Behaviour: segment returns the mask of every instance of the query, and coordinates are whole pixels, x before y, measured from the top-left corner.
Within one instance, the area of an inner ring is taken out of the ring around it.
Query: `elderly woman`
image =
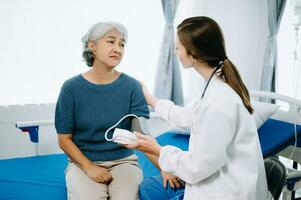
[[[58,141],[61,148],[69,156],[69,164],[66,170],[66,180],[68,199],[97,200],[103,199],[118,200],[133,200],[138,199],[138,187],[142,179],[142,174],[138,164],[136,155],[132,151],[117,144],[105,140],[104,135],[105,131],[125,115],[132,114],[148,118],[149,112],[142,90],[141,85],[133,78],[123,73],[119,72],[115,69],[122,59],[127,38],[127,32],[123,25],[116,23],[97,23],[90,28],[86,35],[82,38],[84,45],[83,57],[90,70],[66,80],[61,89],[56,106],[55,119],[55,125],[58,135]],[[118,128],[130,129],[131,123],[125,120]]]

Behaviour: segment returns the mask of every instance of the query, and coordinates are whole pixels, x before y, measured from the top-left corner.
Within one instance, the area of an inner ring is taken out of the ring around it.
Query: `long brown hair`
[[[218,24],[212,19],[204,16],[200,16],[198,17],[193,17],[186,19],[177,27],[178,31],[177,30],[178,37],[180,41],[186,49],[188,55],[190,55],[195,59],[200,62],[207,62],[213,69],[217,66],[222,62],[223,64],[220,71],[217,73],[218,77],[226,83],[239,95],[242,100],[244,105],[251,114],[253,113],[253,109],[250,102],[250,98],[249,93],[245,85],[242,80],[238,71],[233,63],[227,58],[224,39],[222,31]]]

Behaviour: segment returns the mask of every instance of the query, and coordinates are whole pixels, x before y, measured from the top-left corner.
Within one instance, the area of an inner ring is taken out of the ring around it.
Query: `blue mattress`
[[[7,200],[67,200],[65,183],[64,170],[67,164],[67,157],[63,154],[56,154],[54,155],[37,156],[31,157],[0,160],[0,200]],[[261,146],[264,157],[275,155],[290,144],[294,144],[294,128],[293,124],[271,119],[269,119],[258,131]],[[179,147],[184,150],[188,150],[189,136],[187,135],[181,135],[174,132],[167,132],[156,138],[161,145],[173,145]],[[146,177],[159,174],[159,172],[151,162],[140,152],[136,152],[139,158],[139,163],[143,170],[144,177]],[[301,147],[301,127],[297,125],[298,135],[298,146]]]
[[[63,154],[59,154],[55,155],[37,156],[32,157],[0,160],[0,200],[39,200],[43,199],[48,200],[61,200],[66,199],[66,189],[64,175],[64,170],[66,166],[67,162],[67,157]]]
[[[293,124],[277,120],[271,119],[267,121],[259,128],[258,133],[263,155],[265,157],[267,157],[275,155],[287,147],[287,146],[292,145],[295,143],[295,135],[294,126]],[[298,137],[297,146],[301,148],[301,126],[297,124],[297,133]]]

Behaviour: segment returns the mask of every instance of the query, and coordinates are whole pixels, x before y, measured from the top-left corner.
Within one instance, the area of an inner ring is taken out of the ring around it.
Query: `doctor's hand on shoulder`
[[[156,103],[157,103],[158,99],[152,95],[146,86],[141,80],[140,83],[142,87],[143,93],[148,105],[153,106],[151,107],[155,107]]]
[[[154,138],[148,135],[144,135],[144,134],[137,132],[133,132],[135,133],[137,137],[137,141],[136,143],[128,144],[124,144],[123,146],[130,149],[136,149],[142,151],[146,153],[152,154],[158,156],[160,153],[161,147]]]

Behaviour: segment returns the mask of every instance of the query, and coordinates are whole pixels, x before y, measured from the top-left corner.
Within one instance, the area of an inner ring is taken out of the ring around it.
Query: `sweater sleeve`
[[[55,113],[55,127],[58,134],[72,134],[74,129],[74,100],[71,91],[68,87],[68,85],[64,84],[61,89],[56,106]]]
[[[137,82],[134,88],[133,88],[131,96],[131,104],[130,113],[133,114],[137,115],[139,117],[144,117],[148,119],[149,117],[149,109],[147,105],[146,101],[143,94],[142,87],[138,81]]]

